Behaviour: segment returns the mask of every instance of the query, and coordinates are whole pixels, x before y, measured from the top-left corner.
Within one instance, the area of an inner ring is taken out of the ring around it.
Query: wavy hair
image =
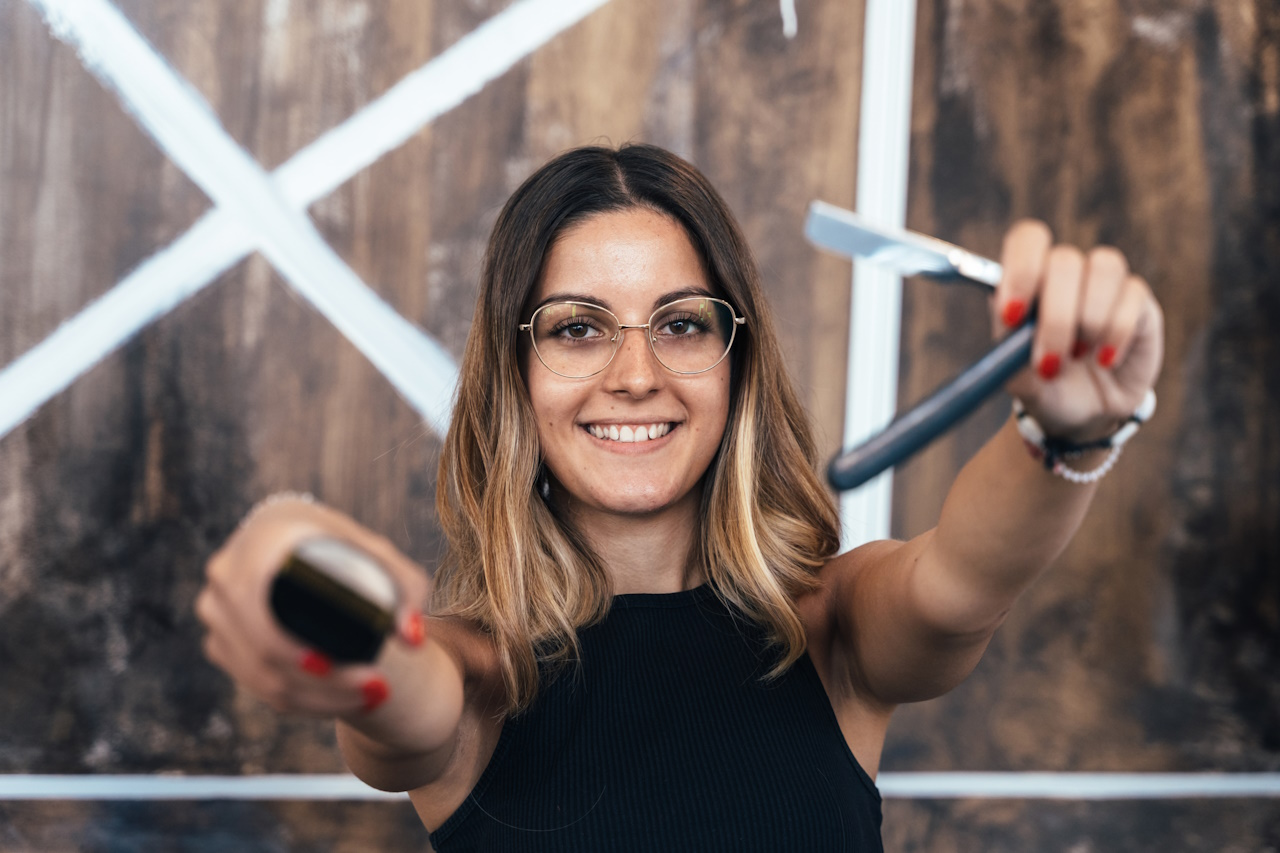
[[[456,407],[440,460],[436,505],[449,546],[435,577],[434,610],[477,622],[495,642],[510,714],[526,708],[538,691],[541,663],[552,669],[578,656],[577,630],[605,617],[613,594],[603,563],[582,535],[544,503],[535,487],[542,461],[537,428],[521,368],[517,328],[557,237],[572,226],[600,213],[646,207],[680,223],[700,256],[711,284],[746,318],[731,353],[730,413],[719,449],[701,483],[702,526],[695,556],[718,597],[761,625],[780,654],[768,678],[784,672],[806,649],[805,633],[794,602],[798,596],[817,587],[816,572],[839,546],[836,506],[815,473],[816,454],[808,422],[787,374],[753,257],[729,208],[703,175],[678,156],[655,146],[629,145],[621,148],[583,147],[559,155],[527,179],[500,211],[485,254],[477,305],[462,364]]]

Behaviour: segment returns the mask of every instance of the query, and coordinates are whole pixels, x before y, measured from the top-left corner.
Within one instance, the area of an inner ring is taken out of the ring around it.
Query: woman
[[[506,203],[490,240],[455,413],[440,464],[438,507],[450,550],[436,577],[428,630],[420,614],[430,595],[422,572],[384,540],[330,509],[300,500],[276,500],[256,511],[208,564],[209,583],[198,601],[209,659],[277,709],[336,718],[342,753],[355,774],[379,789],[408,791],[438,850],[879,849],[879,798],[872,781],[894,707],[944,694],[967,676],[1017,597],[1066,545],[1096,488],[1054,475],[1115,461],[1100,445],[1136,410],[1155,381],[1162,357],[1162,315],[1148,288],[1116,250],[1054,246],[1044,224],[1023,221],[1009,230],[1002,253],[1005,275],[991,304],[998,331],[1017,325],[1033,303],[1040,313],[1032,365],[1008,387],[1066,462],[1050,471],[1011,419],[961,471],[936,528],[908,542],[876,542],[839,556],[835,506],[814,475],[815,455],[806,420],[791,388],[749,250],[724,203],[697,170],[660,148],[572,150],[541,168]],[[397,578],[405,604],[398,634],[374,665],[335,667],[276,628],[265,604],[272,574],[297,544],[316,535],[338,536],[374,555]]]

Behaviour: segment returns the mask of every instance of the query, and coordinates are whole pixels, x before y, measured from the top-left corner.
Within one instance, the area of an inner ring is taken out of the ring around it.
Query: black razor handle
[[[386,638],[394,630],[396,605],[395,586],[387,572],[364,552],[337,540],[315,539],[302,543],[288,558],[275,577],[270,592],[270,606],[281,626],[312,648],[326,655],[335,663],[366,663],[375,660]]]
[[[834,459],[828,469],[828,481],[837,492],[854,489],[905,460],[969,414],[1029,363],[1035,331],[1034,315],[950,382],[941,387],[866,442]]]

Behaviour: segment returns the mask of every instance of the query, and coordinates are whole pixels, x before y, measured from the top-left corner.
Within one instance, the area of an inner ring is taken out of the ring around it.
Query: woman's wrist
[[[1051,434],[1029,413],[1016,397],[1013,402],[1013,412],[1018,432],[1031,455],[1043,464],[1046,469],[1068,481],[1079,484],[1093,483],[1105,476],[1117,461],[1124,445],[1154,413],[1156,402],[1155,392],[1149,390],[1135,412],[1118,423],[1112,422],[1108,430],[1092,424],[1075,429],[1069,437]]]

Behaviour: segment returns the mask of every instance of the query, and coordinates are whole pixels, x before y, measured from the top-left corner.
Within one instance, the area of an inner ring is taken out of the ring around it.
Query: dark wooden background
[[[972,679],[945,699],[902,710],[890,734],[883,770],[1280,770],[1280,342],[1280,2],[1276,0],[919,0],[908,225],[992,254],[1013,217],[1041,216],[1067,241],[1118,244],[1151,282],[1168,313],[1168,353],[1157,418],[1130,447],[1069,552],[1013,615]],[[429,567],[442,549],[432,510],[438,442],[364,358],[254,256],[140,335],[0,441],[0,773],[193,773],[334,772],[342,769],[328,725],[274,716],[202,661],[192,605],[204,560],[257,498],[279,489],[305,489],[379,530]],[[372,288],[458,355],[468,330],[482,245],[502,200],[542,161],[567,147],[598,140],[658,142],[694,160],[722,189],[752,239],[825,455],[836,450],[843,408],[849,266],[807,247],[800,228],[810,198],[853,206],[861,64],[862,2],[799,2],[799,37],[788,42],[773,0],[615,0],[318,203],[310,211],[327,239]],[[195,222],[209,204],[21,0],[0,0],[0,366],[11,361]],[[212,106],[233,138],[271,169],[507,5],[505,1],[329,0],[292,4],[259,0],[122,0],[120,9]],[[408,804],[0,803],[0,850],[421,850],[427,842]],[[887,801],[885,842],[892,851],[1134,850],[1280,850],[1280,810],[1274,800],[1117,802]],[[983,350],[988,326],[981,298],[911,282],[905,300],[901,400],[916,399]],[[998,399],[897,474],[894,535],[911,536],[932,525],[950,479],[1008,411]]]

